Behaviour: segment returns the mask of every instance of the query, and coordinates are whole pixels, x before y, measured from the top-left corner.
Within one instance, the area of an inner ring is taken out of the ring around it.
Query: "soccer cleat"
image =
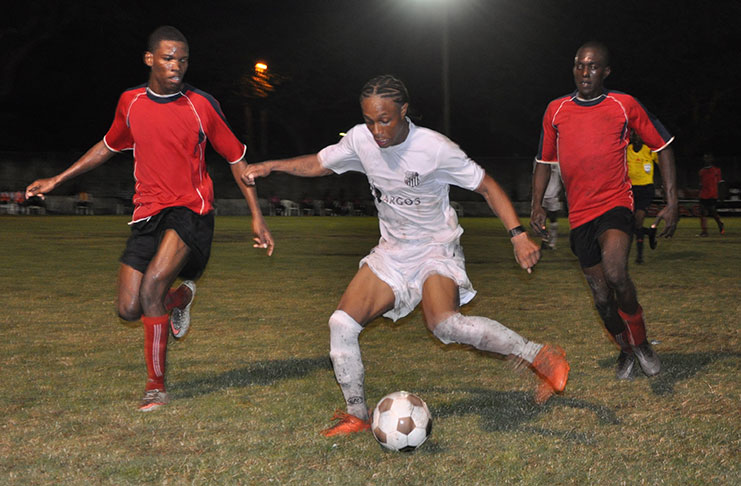
[[[657,242],[656,238],[657,228],[655,227],[649,227],[648,231],[647,232],[649,240],[649,245],[652,250],[656,248],[657,246]]]
[[[703,237],[708,237],[708,235],[707,231],[703,231],[701,232],[696,236]]]
[[[718,225],[719,231],[721,235],[723,235],[725,234],[724,223],[720,222]]]
[[[196,289],[195,283],[189,279],[180,284],[190,289],[191,293],[190,299],[183,309],[177,307],[173,308],[170,317],[170,329],[172,334],[175,339],[182,339],[187,333],[190,326],[190,308],[194,300]]]
[[[621,351],[617,361],[616,372],[616,378],[619,380],[626,380],[630,379],[634,367],[635,361],[635,355],[631,352]]]
[[[661,364],[658,356],[647,339],[643,343],[637,346],[632,346],[632,350],[639,363],[641,368],[646,375],[650,377],[659,373],[661,369]]]
[[[570,368],[565,356],[565,351],[559,347],[546,344],[541,349],[536,356],[531,366],[533,370],[541,380],[535,394],[535,399],[536,403],[540,404],[544,403],[555,393],[563,391],[566,385]]]
[[[167,393],[165,391],[157,389],[153,389],[151,390],[147,390],[139,406],[139,411],[143,412],[147,412],[155,410],[164,405],[169,401]]]
[[[337,409],[331,420],[339,420],[339,422],[332,427],[322,430],[321,434],[327,437],[338,435],[348,435],[370,429],[370,423],[355,416]]]

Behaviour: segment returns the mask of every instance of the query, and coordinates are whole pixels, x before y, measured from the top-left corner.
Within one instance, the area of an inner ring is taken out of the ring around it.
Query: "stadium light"
[[[443,133],[449,137],[451,136],[451,124],[450,120],[451,116],[450,83],[450,51],[449,46],[450,42],[449,35],[449,4],[457,0],[413,0],[414,3],[425,5],[438,11],[441,18],[441,77],[442,101]]]

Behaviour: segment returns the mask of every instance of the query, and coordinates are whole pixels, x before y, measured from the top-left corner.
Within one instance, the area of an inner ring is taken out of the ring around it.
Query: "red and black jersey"
[[[713,166],[707,166],[700,169],[699,174],[701,189],[699,193],[699,199],[718,199],[718,185],[722,179],[720,168]]]
[[[202,215],[213,210],[213,184],[205,166],[205,148],[208,139],[219,154],[230,163],[237,163],[245,154],[246,146],[238,140],[229,127],[219,104],[211,95],[187,85],[178,93],[167,96],[158,95],[143,85],[125,91],[120,97],[112,125],[104,138],[105,145],[113,151],[133,150],[135,186],[133,222],[149,217],[168,207],[182,206]]]
[[[667,146],[673,139],[667,129],[632,96],[616,91],[606,91],[602,96],[590,101],[578,100],[576,92],[550,102],[544,115],[539,150],[536,158],[538,162],[559,164],[569,205],[569,220],[572,228],[588,222],[615,207],[624,206],[633,210],[633,200],[626,159],[626,149],[631,129],[635,130],[652,151],[659,151]]]

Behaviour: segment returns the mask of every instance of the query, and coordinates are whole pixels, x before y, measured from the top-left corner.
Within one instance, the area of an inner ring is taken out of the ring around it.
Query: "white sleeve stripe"
[[[233,165],[243,160],[246,154],[247,148],[245,144],[243,144],[243,151],[241,155],[237,160],[233,161],[228,161],[228,163],[229,165]]]
[[[117,153],[121,153],[123,151],[121,150],[117,150],[111,147],[106,140],[106,138],[104,135],[103,142],[107,149],[113,152]],[[126,150],[125,148],[124,150]]]
[[[669,140],[661,147],[654,151],[652,152],[659,152],[666,148],[669,144],[671,144],[675,137],[672,136],[670,140]]]

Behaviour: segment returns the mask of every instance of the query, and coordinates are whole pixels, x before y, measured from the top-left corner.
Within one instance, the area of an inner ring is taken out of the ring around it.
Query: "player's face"
[[[406,138],[409,132],[409,126],[405,118],[408,108],[408,104],[399,105],[390,98],[375,95],[363,99],[361,103],[361,109],[365,123],[379,147],[385,148],[402,143]]]
[[[575,83],[580,97],[584,99],[591,99],[599,96],[603,93],[604,87],[604,80],[610,73],[610,67],[605,65],[604,56],[600,49],[595,49],[590,47],[586,47],[579,50],[574,60],[573,74]]]
[[[159,44],[155,52],[145,52],[145,64],[151,68],[149,80],[149,88],[158,94],[166,95],[177,93],[182,88],[184,77],[188,67],[189,57],[189,50],[185,43],[177,41],[163,40]]]

